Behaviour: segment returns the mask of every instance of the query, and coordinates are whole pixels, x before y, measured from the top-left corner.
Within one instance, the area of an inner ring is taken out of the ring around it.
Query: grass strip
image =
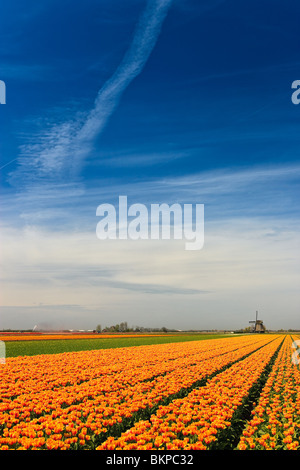
[[[230,335],[207,334],[191,335],[187,334],[181,336],[173,335],[161,337],[115,338],[73,339],[59,340],[61,339],[32,341],[28,340],[24,341],[9,341],[5,343],[6,347],[6,357],[31,356],[45,354],[56,354],[60,353],[104,349],[131,347],[145,345],[159,344],[192,341],[207,340],[223,338],[228,338]],[[237,335],[232,336],[237,338]]]

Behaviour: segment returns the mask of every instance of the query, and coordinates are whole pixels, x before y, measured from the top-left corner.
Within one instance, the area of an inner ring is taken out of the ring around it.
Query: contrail
[[[161,27],[172,1],[173,0],[150,0],[138,24],[130,47],[125,55],[123,60],[113,75],[105,84],[99,92],[93,109],[78,136],[78,140],[91,140],[102,130],[108,119],[117,106],[122,94],[134,78],[140,74],[152,51],[155,45],[161,29]]]
[[[1,170],[15,161],[16,161],[19,159],[17,158],[14,159],[8,162],[2,166],[0,167],[0,171]]]
[[[58,175],[64,171],[70,170],[73,175],[77,174],[84,160],[92,150],[95,138],[99,136],[118,105],[123,93],[135,77],[141,73],[156,43],[164,20],[173,0],[148,0],[145,9],[140,18],[136,27],[131,44],[118,68],[99,91],[94,103],[94,106],[82,123],[75,119],[74,123],[66,122],[61,125],[53,127],[45,136],[41,138],[39,144],[25,146],[21,163],[21,178],[26,172],[30,179],[38,177],[47,178]]]

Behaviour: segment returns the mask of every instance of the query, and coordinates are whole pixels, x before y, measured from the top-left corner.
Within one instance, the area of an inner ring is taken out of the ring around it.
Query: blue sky
[[[205,329],[246,327],[258,308],[268,328],[299,328],[299,135],[300,108],[291,102],[292,82],[300,78],[299,39],[298,25],[300,6],[294,1],[181,0],[75,1],[12,1],[1,6],[0,27],[0,79],[6,82],[6,105],[0,105],[1,229],[2,239],[0,328],[30,328],[37,324],[71,328],[92,328],[126,321],[131,325]],[[99,241],[96,237],[96,207],[103,203],[115,204],[119,196],[126,194],[130,203],[197,203],[205,205],[205,242],[203,250],[188,253],[178,241]]]

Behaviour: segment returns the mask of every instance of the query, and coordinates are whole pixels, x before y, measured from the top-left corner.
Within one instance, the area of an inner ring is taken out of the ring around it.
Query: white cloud
[[[203,250],[196,252],[187,252],[180,241],[155,241],[148,240],[140,242],[112,240],[100,241],[91,233],[53,233],[34,228],[23,230],[2,230],[2,241],[6,249],[2,256],[2,302],[5,307],[2,311],[2,322],[10,323],[5,308],[15,306],[25,318],[30,308],[40,304],[48,305],[47,318],[51,318],[51,304],[54,317],[59,305],[77,305],[82,315],[81,321],[90,327],[96,311],[101,312],[102,322],[109,324],[111,318],[141,325],[162,326],[162,318],[167,326],[203,328],[218,324],[225,328],[237,328],[242,326],[258,307],[269,320],[269,328],[279,326],[276,316],[284,310],[286,327],[297,327],[299,296],[299,257],[298,226],[286,226],[286,230],[276,230],[277,221],[247,220],[229,220],[225,223],[208,223],[206,229],[206,242]],[[71,322],[72,306],[60,314]],[[238,315],[242,317],[228,320],[227,316]]]
[[[104,129],[110,117],[117,107],[123,93],[135,77],[141,73],[156,43],[164,20],[173,0],[148,0],[146,7],[138,23],[130,46],[122,62],[112,76],[100,89],[96,98],[93,109],[89,112],[74,116],[72,120],[54,126],[34,138],[34,144],[27,144],[23,146],[17,170],[11,174],[11,182],[15,183],[27,179],[31,183],[36,180],[55,181],[62,176],[67,174],[75,179],[81,168],[82,163],[89,154],[93,146],[94,141]]]
[[[238,328],[246,325],[256,309],[260,310],[271,328],[298,328],[299,284],[299,225],[297,195],[299,166],[262,167],[229,171],[208,172],[197,175],[152,181],[122,186],[98,182],[89,188],[73,185],[37,187],[14,198],[10,194],[2,199],[2,216],[1,245],[6,248],[1,252],[2,320],[7,327],[13,327],[11,313],[14,306],[22,317],[38,323],[37,315],[51,317],[51,304],[54,317],[61,305],[61,317],[91,327],[97,312],[101,312],[100,324],[127,321],[132,324],[186,328]],[[96,209],[99,204],[116,202],[120,194],[127,194],[129,203],[181,202],[205,203],[205,241],[203,250],[192,252],[184,251],[184,240],[172,241],[98,240],[96,236]],[[47,313],[37,309],[38,304],[47,305]],[[71,305],[77,305],[73,318]],[[283,313],[285,326],[281,325]]]

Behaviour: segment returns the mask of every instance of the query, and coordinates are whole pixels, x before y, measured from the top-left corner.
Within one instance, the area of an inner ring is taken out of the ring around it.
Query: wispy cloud
[[[81,184],[65,183],[54,183],[30,188],[16,195],[12,194],[13,189],[2,194],[1,217],[3,226],[8,220],[10,225],[43,225],[60,230],[86,226],[93,232],[96,223],[95,212],[98,205],[104,203],[118,204],[118,195],[127,195],[129,205],[138,202],[148,205],[154,202],[178,203],[204,203],[207,208],[205,218],[212,220],[217,219],[222,220],[234,217],[270,217],[294,219],[298,217],[299,210],[298,203],[298,190],[300,174],[300,168],[299,164],[274,165],[261,165],[244,168],[223,168],[182,176],[171,176],[159,178],[151,178],[133,182],[106,180],[90,179],[88,189]]]
[[[237,317],[231,322],[233,328],[247,326],[251,312],[261,308],[269,328],[275,326],[288,305],[285,321],[289,320],[291,327],[296,327],[298,319],[299,293],[299,222],[292,226],[287,220],[239,220],[218,221],[206,224],[206,240],[204,249],[195,254],[184,250],[180,241],[157,241],[145,240],[140,243],[128,240],[108,240],[100,242],[91,231],[57,233],[34,228],[2,230],[2,243],[6,248],[2,255],[1,281],[3,288],[0,327],[9,327],[23,323],[29,327],[43,320],[58,318],[71,325],[80,320],[81,324],[94,326],[100,322],[110,324],[126,320],[131,324],[160,325],[167,319],[167,326],[205,328],[214,322],[228,325],[228,316],[234,312]]]
[[[84,115],[76,115],[73,120],[65,122],[51,128],[37,138],[37,142],[23,146],[17,170],[11,176],[11,181],[18,181],[26,179],[40,181],[52,179],[66,174],[76,177],[85,159],[92,150],[94,141],[101,133],[105,127],[110,117],[116,109],[120,101],[122,95],[133,79],[141,73],[156,43],[164,20],[173,0],[148,0],[146,7],[139,20],[130,46],[116,71],[107,81],[99,91],[94,103],[94,108]]]

